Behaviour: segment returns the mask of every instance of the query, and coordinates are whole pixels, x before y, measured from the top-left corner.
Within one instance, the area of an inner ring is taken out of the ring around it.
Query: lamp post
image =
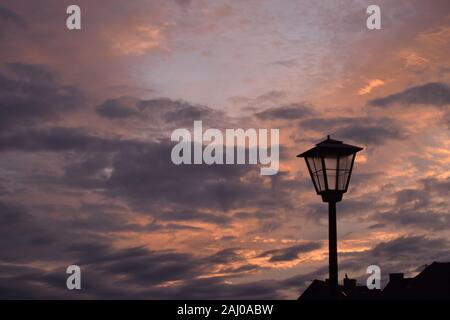
[[[336,218],[336,203],[342,200],[343,194],[347,191],[352,171],[356,153],[363,149],[359,147],[345,144],[341,141],[331,139],[328,135],[326,140],[319,143],[313,148],[296,156],[304,158],[315,189],[318,195],[321,195],[323,202],[329,203],[329,273],[330,293],[331,297],[336,297],[338,285],[337,235]]]

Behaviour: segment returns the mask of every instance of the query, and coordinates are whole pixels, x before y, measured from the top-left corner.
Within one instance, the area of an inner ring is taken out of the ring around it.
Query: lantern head
[[[311,149],[296,156],[305,159],[308,169],[316,191],[322,198],[323,202],[338,202],[342,200],[343,194],[347,191],[355,158],[356,153],[362,150],[363,148],[342,143],[342,141],[332,140],[329,135],[327,139],[319,143]]]

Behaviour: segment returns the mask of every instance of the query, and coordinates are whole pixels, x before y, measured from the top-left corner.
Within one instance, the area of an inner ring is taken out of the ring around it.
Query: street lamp
[[[329,274],[330,288],[332,297],[336,297],[338,285],[337,241],[336,218],[336,203],[342,200],[343,194],[347,191],[354,162],[356,153],[363,149],[359,147],[345,144],[341,141],[331,139],[328,135],[326,140],[319,143],[311,149],[296,156],[305,158],[306,163],[317,194],[321,195],[323,202],[328,202],[329,206]]]

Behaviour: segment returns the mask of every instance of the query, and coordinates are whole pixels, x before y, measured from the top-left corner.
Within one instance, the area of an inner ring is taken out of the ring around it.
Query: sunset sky
[[[450,1],[442,0],[237,1],[177,0],[164,1],[2,0],[0,12],[0,298],[128,298],[151,299],[194,298],[235,299],[296,299],[311,280],[328,278],[328,246],[327,207],[315,193],[303,160],[294,156],[330,136],[365,148],[357,157],[348,193],[337,206],[338,224],[339,279],[346,274],[364,284],[368,265],[380,265],[384,284],[390,271],[415,275],[426,263],[450,261]],[[261,176],[258,165],[172,165],[170,132],[177,128],[192,129],[194,120],[202,120],[205,128],[280,128],[280,171],[274,176]],[[83,29],[70,31],[66,27],[66,6],[75,3],[81,7]],[[67,265],[78,264],[82,271],[82,291],[66,290]],[[382,30],[366,29],[366,7],[372,3],[381,6]]]

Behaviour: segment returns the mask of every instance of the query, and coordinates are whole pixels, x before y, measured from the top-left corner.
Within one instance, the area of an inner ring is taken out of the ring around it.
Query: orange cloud
[[[375,80],[372,80],[365,86],[359,90],[357,94],[360,95],[364,95],[369,93],[375,88],[383,85],[386,83],[382,80],[378,79],[373,79]]]
[[[417,66],[422,66],[427,64],[431,61],[430,60],[419,55],[415,52],[403,52],[399,54],[401,55],[400,56],[404,61],[406,67]]]
[[[115,53],[122,55],[131,55],[136,56],[145,54],[154,51],[160,51],[167,52],[169,51],[165,43],[165,39],[160,28],[153,26],[138,26],[134,32],[115,35],[112,40],[113,44],[112,46]]]

